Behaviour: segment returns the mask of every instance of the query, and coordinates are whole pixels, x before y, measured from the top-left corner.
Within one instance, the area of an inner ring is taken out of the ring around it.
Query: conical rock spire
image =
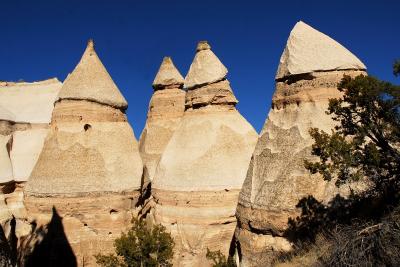
[[[230,86],[229,81],[225,78],[228,72],[226,68],[212,51],[209,44],[205,41],[202,41],[197,44],[196,54],[185,80],[184,88],[187,88],[186,101],[185,103],[186,109],[190,109],[212,105],[227,106],[235,106],[238,102]]]
[[[184,89],[190,89],[197,86],[202,85],[213,83],[221,80],[225,78],[228,72],[228,71],[218,58],[211,50],[211,48],[207,41],[201,41],[198,45],[196,50],[196,54],[194,59],[191,65],[188,73],[185,79]]]
[[[146,124],[140,137],[139,144],[139,149],[143,160],[144,166],[147,171],[144,175],[148,174],[150,181],[153,177],[160,158],[171,137],[178,126],[184,113],[185,107],[185,92],[182,88],[183,84],[183,78],[175,67],[170,57],[165,56],[153,83],[154,92],[151,98],[149,105]],[[167,90],[161,90],[167,88]]]
[[[364,70],[367,68],[359,59],[343,46],[328,36],[320,32],[300,20],[292,30],[288,39],[287,44],[281,57],[279,66],[276,75],[276,79],[283,78],[292,75],[309,73],[319,71],[342,70]]]
[[[115,84],[102,63],[96,53],[94,47],[94,41],[89,40],[87,47],[80,61],[71,74],[67,77],[59,94],[59,99],[64,99],[87,100],[103,104],[122,109],[127,109],[127,102]]]
[[[86,260],[78,265],[95,266],[94,255],[100,252],[111,252],[113,241],[119,233],[126,231],[132,216],[139,211],[134,209],[140,198],[142,186],[146,188],[146,181],[142,177],[143,166],[134,132],[128,122],[124,110],[127,105],[125,100],[101,63],[93,49],[93,43],[89,42],[88,46],[80,62],[61,88],[60,101],[56,102],[51,118],[50,130],[45,140],[42,150],[26,185],[24,202],[31,220],[35,220],[38,226],[47,225],[52,214],[52,207],[56,208],[63,220],[65,233],[77,258]],[[60,241],[55,241],[54,246],[60,246]],[[20,135],[19,139],[26,141],[26,137]],[[29,165],[30,161],[20,161]]]
[[[271,109],[260,135],[248,168],[247,175],[240,192],[236,215],[239,222],[235,234],[236,240],[240,243],[241,257],[241,264],[245,266],[259,266],[260,260],[267,266],[271,265],[275,253],[281,251],[288,251],[292,249],[292,244],[285,236],[289,218],[296,218],[299,214],[300,209],[296,206],[301,199],[311,195],[323,203],[328,203],[340,191],[341,195],[346,195],[345,191],[336,187],[334,181],[328,182],[309,173],[304,167],[304,160],[312,160],[316,159],[311,153],[314,140],[309,133],[309,128],[316,128],[329,133],[336,124],[326,112],[329,104],[329,99],[342,97],[342,93],[337,90],[338,85],[345,74],[354,77],[361,74],[365,75],[365,67],[357,58],[344,48],[328,37],[320,33],[300,21],[292,31],[280,62],[274,95],[272,101]],[[310,75],[300,75],[293,79],[278,79],[293,75],[306,73]]]
[[[258,137],[254,129],[240,114],[235,107],[237,101],[226,78],[227,70],[211,50],[207,43],[202,42],[198,45],[196,54],[185,81],[187,90],[185,103],[186,109],[182,118],[166,147],[157,166],[152,184],[152,194],[154,203],[152,213],[155,222],[163,224],[174,238],[177,252],[174,256],[173,266],[208,266],[204,248],[211,247],[227,255],[236,226],[235,211],[239,192],[246,174],[247,168]],[[155,92],[165,92],[170,90],[161,90]]]
[[[184,79],[175,66],[171,58],[169,57],[164,57],[164,58],[156,76],[153,82],[153,88],[156,89],[161,89],[169,86],[173,86],[176,85],[177,87],[181,87],[184,83]]]

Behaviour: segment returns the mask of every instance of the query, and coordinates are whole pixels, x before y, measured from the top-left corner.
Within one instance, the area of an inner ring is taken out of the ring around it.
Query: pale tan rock
[[[311,147],[314,141],[309,134],[309,128],[318,128],[329,133],[336,124],[326,112],[330,98],[339,98],[343,95],[336,88],[344,75],[356,76],[365,73],[363,64],[354,65],[350,68],[359,68],[354,70],[338,70],[326,68],[322,73],[319,63],[309,66],[307,75],[299,76],[289,70],[292,75],[276,81],[276,90],[273,97],[272,106],[255,148],[239,198],[239,203],[237,209],[237,216],[239,223],[235,235],[240,244],[241,266],[256,266],[270,264],[274,253],[291,249],[292,244],[282,236],[288,225],[288,219],[297,217],[301,211],[295,207],[300,199],[312,195],[318,200],[326,203],[343,190],[336,188],[333,182],[328,183],[316,175],[312,175],[304,168],[304,159],[312,160],[316,159],[311,154]],[[302,24],[297,24],[288,40],[288,47],[299,49],[303,47],[305,51],[299,50],[293,55],[299,55],[299,59],[309,52],[305,44],[315,42],[318,35],[310,34],[306,28],[305,33],[297,28],[309,27]],[[321,37],[321,43],[317,46],[311,46],[315,50],[312,55],[319,55],[318,62],[331,62],[331,55],[325,53],[336,47],[332,43]],[[354,57],[351,53],[347,58],[350,64],[354,63]],[[282,61],[279,70],[286,68],[287,61]],[[344,52],[337,58],[345,62]],[[287,47],[282,57],[287,53]],[[314,57],[309,63],[313,64]]]
[[[90,40],[84,53],[80,61],[71,74],[67,78],[63,85],[63,89],[59,94],[59,99],[73,99],[86,100],[108,105],[118,108],[125,109],[127,108],[127,102],[115,84],[97,55],[94,49],[94,42]]]
[[[173,63],[171,58],[169,57],[164,57],[164,58],[155,78],[153,82],[153,88],[157,89],[160,88],[164,88],[168,86],[176,87],[180,87],[184,84],[184,79],[177,69]]]
[[[278,79],[297,74],[302,74],[320,71],[347,70],[365,70],[366,68],[364,64],[355,56],[343,46],[328,36],[320,32],[301,21],[299,21],[292,30],[288,39],[287,44],[280,60],[280,64],[275,78]]]
[[[12,122],[16,121],[16,116],[10,111],[4,107],[0,105],[0,120],[3,121],[12,121]]]
[[[1,144],[0,153],[4,153],[0,158],[0,162],[5,162],[9,161],[9,168],[0,168],[0,173],[7,170],[8,175],[0,175],[0,189],[1,201],[0,205],[2,226],[6,233],[7,238],[12,237],[17,237],[11,240],[19,250],[21,242],[30,232],[32,227],[27,220],[27,215],[23,200],[24,196],[23,189],[25,182],[28,178],[42,148],[44,139],[48,131],[51,115],[57,96],[62,84],[55,78],[47,80],[29,83],[27,82],[0,82],[0,139],[8,139],[5,150],[2,141]],[[9,177],[4,180],[4,176]]]
[[[176,131],[168,144],[166,149],[163,154],[157,170],[156,178],[153,182],[153,187],[164,190],[179,191],[220,191],[236,189],[241,189],[242,184],[247,170],[247,165],[250,159],[249,153],[251,154],[254,147],[257,136],[253,128],[240,114],[236,109],[227,107],[223,108],[219,107],[208,106],[201,109],[190,110],[186,111],[179,127]]]
[[[217,105],[226,104],[234,106],[238,103],[238,101],[231,90],[229,81],[227,79],[214,83],[208,84],[198,88],[195,90],[188,90],[186,97],[186,103],[185,105],[187,109],[200,107],[212,104]]]
[[[161,155],[178,125],[183,115],[185,107],[185,92],[182,88],[183,84],[183,78],[173,64],[171,58],[165,57],[153,83],[155,90],[150,101],[147,117],[147,121],[139,140],[139,148],[149,180],[152,180]]]
[[[3,229],[9,225],[9,221],[12,219],[12,215],[7,205],[6,206],[5,195],[2,193],[0,193],[0,225]]]
[[[126,120],[126,116],[118,109],[83,100],[63,100],[56,104],[53,114],[53,121],[50,132],[46,139],[45,144],[27,185],[26,192],[33,195],[67,195],[71,196],[99,192],[130,192],[139,190],[141,186],[142,163],[133,131]],[[103,114],[109,117],[102,117]],[[96,116],[100,117],[96,121]]]
[[[229,82],[225,78],[226,72],[215,79],[208,79],[206,74],[214,71],[216,57],[212,53],[207,44],[200,43],[193,63],[185,81],[185,85],[190,88],[186,96],[186,110],[182,119],[164,151],[159,162],[152,184],[153,204],[154,208],[150,213],[155,222],[163,224],[172,235],[175,241],[174,266],[209,266],[211,262],[206,257],[207,248],[214,250],[219,250],[226,255],[229,249],[236,224],[236,220],[234,215],[239,191],[243,182],[249,161],[257,139],[257,134],[252,127],[240,114],[234,107],[237,102],[229,86]],[[223,102],[213,98],[221,91]],[[194,81],[201,81],[194,87],[189,85]],[[211,61],[211,65],[209,55],[213,55]],[[218,61],[219,67],[224,66]]]
[[[201,41],[198,45],[195,57],[191,65],[188,73],[185,78],[184,88],[189,89],[198,86],[213,83],[221,80],[225,78],[228,72],[228,71],[215,54],[211,51],[210,47],[206,41]]]
[[[36,221],[39,226],[45,226],[53,219],[61,216],[63,229],[79,266],[96,266],[94,254],[113,252],[113,240],[129,227],[131,218],[138,211],[134,209],[138,202],[142,183],[142,171],[143,167],[134,133],[128,122],[124,111],[127,105],[122,95],[114,84],[95,53],[90,42],[81,61],[66,81],[60,91],[60,99],[55,105],[52,116],[50,131],[45,140],[42,151],[25,188],[25,204],[31,221]],[[26,244],[28,248],[40,243],[39,239],[34,238]],[[33,237],[38,235],[34,232]]]
[[[29,83],[25,82],[0,82],[0,120],[7,120],[15,122],[20,122],[40,124],[41,123],[45,124],[50,123],[51,117],[51,113],[54,107],[54,103],[56,99],[62,84],[55,78],[47,80]]]
[[[13,134],[13,142],[12,149],[10,155],[13,168],[14,181],[21,182],[26,182],[28,179],[38,159],[43,147],[44,141],[48,133],[48,129],[44,128],[38,129],[31,129],[23,131],[15,131]]]

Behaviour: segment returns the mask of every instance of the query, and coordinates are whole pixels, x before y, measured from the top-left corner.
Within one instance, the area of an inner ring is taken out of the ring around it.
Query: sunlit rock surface
[[[283,53],[276,78],[276,87],[271,108],[255,149],[239,199],[237,215],[239,221],[236,236],[241,256],[241,266],[259,266],[262,261],[265,265],[269,254],[278,251],[286,251],[291,249],[291,243],[282,236],[287,227],[288,219],[296,217],[300,212],[295,206],[301,198],[312,195],[318,200],[328,202],[338,191],[332,183],[327,183],[321,178],[311,175],[304,167],[304,159],[312,160],[311,151],[313,140],[309,134],[309,128],[314,127],[329,132],[334,126],[334,122],[326,113],[329,99],[342,97],[337,87],[344,74],[354,76],[365,73],[365,67],[357,58],[336,42],[302,22],[298,22],[292,31],[289,37],[287,45]]]
[[[238,197],[257,138],[257,134],[253,128],[240,114],[235,107],[237,101],[226,78],[227,70],[210,49],[209,45],[205,42],[201,42],[198,46],[195,58],[185,79],[186,97],[186,109],[183,117],[162,155],[153,180],[152,191],[155,208],[151,213],[156,223],[161,223],[170,231],[176,243],[175,247],[174,266],[206,266],[211,265],[205,255],[208,248],[212,250],[219,250],[225,254],[228,253],[236,224],[235,211]]]
[[[25,204],[31,221],[35,221],[38,231],[34,232],[33,239],[26,244],[27,249],[37,248],[50,232],[50,225],[57,219],[58,232],[65,232],[65,238],[60,238],[60,244],[55,241],[54,246],[70,246],[78,266],[95,266],[94,254],[113,252],[113,240],[128,228],[138,202],[142,183],[142,163],[134,133],[126,118],[125,111],[127,103],[102,64],[95,51],[93,44],[90,40],[81,60],[75,69],[67,78],[62,87],[52,115],[51,126],[42,151],[25,189]]]
[[[185,91],[181,88],[183,87],[184,79],[174,65],[171,58],[165,56],[153,83],[154,92],[150,101],[147,116],[147,121],[139,140],[139,147],[145,169],[145,175],[149,175],[149,180],[152,180],[162,153],[180,122],[185,110]]]
[[[6,237],[13,245],[20,246],[21,237],[29,235],[30,231],[30,227],[25,208],[23,204],[23,189],[39,156],[43,146],[44,140],[49,130],[49,125],[54,104],[62,84],[56,78],[47,80],[35,82],[0,82],[0,199],[0,226],[4,232]],[[15,241],[10,240],[16,238]]]

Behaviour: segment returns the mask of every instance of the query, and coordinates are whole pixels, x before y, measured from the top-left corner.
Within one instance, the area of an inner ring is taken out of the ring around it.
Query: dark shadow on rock
[[[6,266],[6,267],[10,266],[14,266],[12,263],[12,254],[10,246],[8,241],[6,237],[3,229],[1,225],[0,228],[0,266]]]
[[[27,257],[25,262],[25,266],[30,267],[38,266],[45,267],[55,266],[62,267],[73,267],[77,266],[77,260],[69,243],[65,234],[61,218],[53,206],[53,212],[51,220],[46,227],[40,227],[35,230],[35,236],[40,240],[35,246],[32,251]]]
[[[318,233],[327,234],[338,225],[348,225],[356,221],[371,221],[378,220],[384,215],[391,211],[399,202],[398,194],[395,189],[380,195],[370,191],[358,195],[352,194],[346,198],[337,194],[328,204],[324,204],[310,195],[300,200],[296,207],[302,209],[299,217],[288,219],[288,227],[284,234],[286,238],[295,243],[307,241],[314,242]]]

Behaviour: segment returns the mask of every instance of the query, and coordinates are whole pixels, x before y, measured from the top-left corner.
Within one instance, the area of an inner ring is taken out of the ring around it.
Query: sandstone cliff
[[[44,140],[49,130],[49,125],[54,104],[62,84],[56,79],[50,79],[48,80],[30,83],[24,82],[0,82],[0,200],[0,225],[4,231],[7,238],[15,234],[18,241],[16,246],[19,246],[19,241],[22,236],[26,236],[30,231],[30,226],[26,220],[27,215],[23,203],[23,189],[35,165],[43,146]]]
[[[152,180],[157,166],[161,156],[164,150],[182,118],[185,108],[185,91],[181,88],[183,87],[184,79],[174,65],[170,57],[165,57],[154,80],[153,84],[154,92],[150,101],[148,111],[146,124],[140,137],[139,144],[139,149],[142,157],[145,170],[144,173],[149,176],[149,180]]]
[[[255,149],[239,199],[237,214],[239,222],[236,232],[236,238],[239,242],[242,266],[259,266],[261,262],[268,264],[268,252],[291,250],[291,244],[282,236],[287,226],[288,218],[297,216],[299,212],[295,207],[299,200],[305,196],[312,195],[319,200],[327,201],[338,191],[332,183],[327,183],[320,177],[311,176],[304,167],[304,159],[312,159],[311,148],[313,141],[308,132],[312,126],[328,132],[333,128],[334,122],[326,113],[329,99],[341,97],[337,87],[344,74],[355,76],[365,72],[365,65],[346,49],[329,37],[302,22],[298,22],[292,30],[281,58],[276,77],[276,88],[271,108]]]
[[[206,266],[211,263],[205,257],[207,248],[214,250],[221,250],[224,254],[228,253],[236,224],[235,211],[238,197],[257,138],[257,134],[253,128],[240,114],[235,107],[237,102],[226,76],[228,71],[211,50],[209,45],[205,42],[200,42],[195,56],[185,80],[184,88],[187,90],[185,103],[186,109],[183,117],[166,148],[162,156],[153,180],[152,191],[155,207],[152,213],[156,222],[165,225],[176,241],[174,261],[175,266]]]
[[[113,240],[128,228],[140,195],[142,172],[142,163],[133,131],[126,119],[125,111],[127,103],[108,73],[95,52],[93,42],[89,41],[88,45],[78,65],[65,81],[60,91],[58,100],[55,105],[52,115],[50,132],[46,138],[42,152],[26,186],[25,204],[30,218],[42,231],[36,231],[27,245],[28,248],[35,246],[33,254],[44,244],[44,236],[51,233],[54,225],[59,227],[58,232],[62,231],[66,234],[49,242],[48,246],[60,248],[49,252],[55,254],[41,260],[63,257],[63,246],[72,248],[71,257],[75,257],[79,266],[91,266],[95,264],[93,255],[100,252],[105,253],[113,251]],[[62,239],[67,244],[61,244]],[[58,235],[62,233],[52,233]]]

